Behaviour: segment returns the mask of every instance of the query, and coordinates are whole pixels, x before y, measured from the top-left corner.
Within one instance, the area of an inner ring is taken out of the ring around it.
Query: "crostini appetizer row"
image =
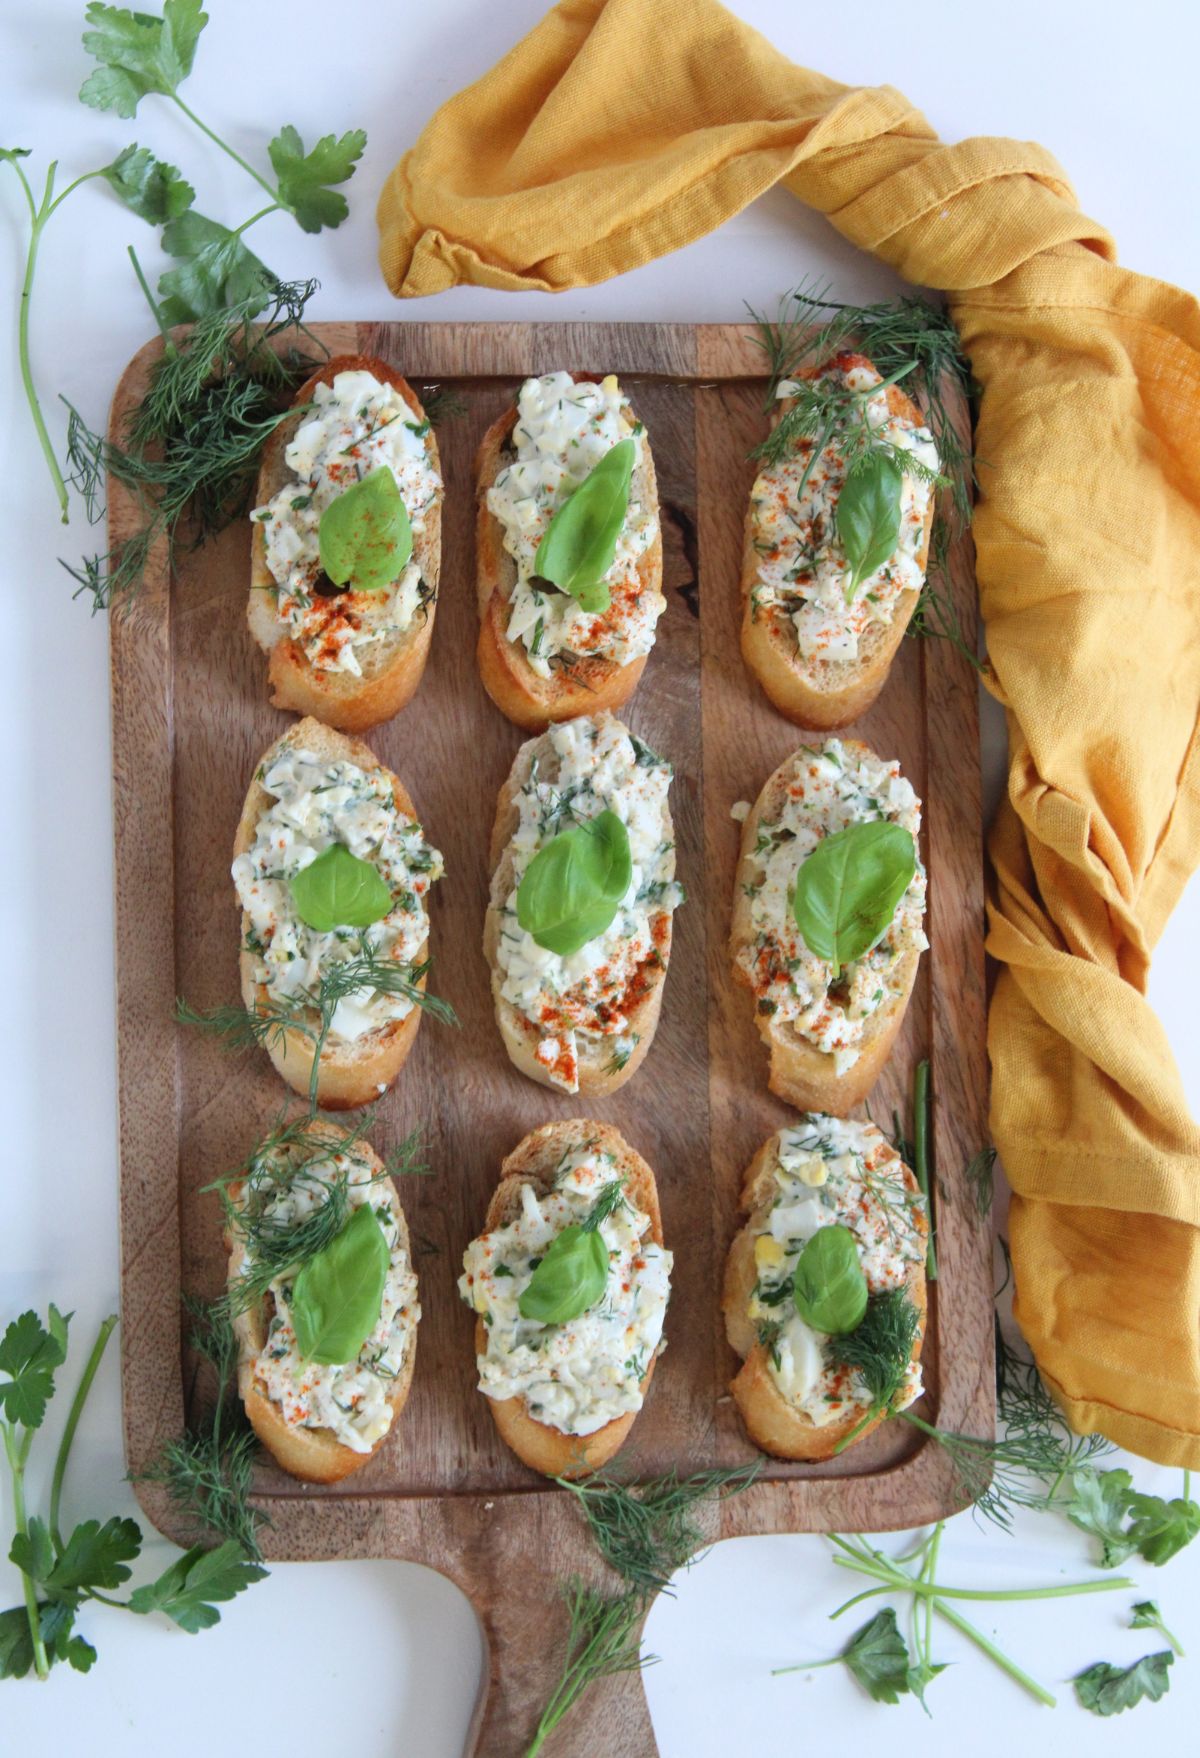
[[[502,1439],[528,1467],[552,1477],[582,1477],[609,1463],[624,1442],[647,1395],[664,1336],[674,1258],[665,1246],[655,1174],[613,1126],[580,1118],[538,1127],[506,1157],[480,1233],[464,1250],[457,1290],[474,1315],[477,1379]],[[762,1144],[746,1173],[742,1202],[748,1218],[729,1251],[722,1307],[731,1348],[744,1359],[731,1390],[752,1441],[782,1459],[826,1460],[917,1399],[925,1316],[926,1215],[913,1174],[874,1125],[809,1113]],[[421,1311],[404,1215],[389,1171],[362,1138],[318,1119],[279,1130],[222,1189],[226,1218],[229,1303],[239,1347],[239,1389],[254,1431],[284,1470],[308,1482],[335,1482],[359,1469],[383,1444],[404,1407],[413,1379]]]
[[[365,731],[403,709],[421,681],[432,634],[439,586],[443,481],[433,428],[410,384],[383,360],[358,354],[330,359],[297,392],[295,414],[274,432],[264,453],[253,520],[249,624],[266,656],[273,702],[348,733]],[[508,719],[529,732],[624,705],[640,680],[662,611],[662,541],[650,440],[617,379],[561,371],[530,378],[483,439],[476,462],[478,665],[486,691]],[[863,355],[844,353],[779,385],[775,419],[747,514],[742,580],[744,657],[776,708],[798,724],[825,730],[848,725],[876,699],[920,595],[928,558],[939,467],[937,450],[919,409]]]

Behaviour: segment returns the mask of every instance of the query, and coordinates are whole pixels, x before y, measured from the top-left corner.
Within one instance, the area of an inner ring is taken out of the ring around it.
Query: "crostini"
[[[275,430],[265,446],[252,521],[251,581],[248,616],[251,633],[268,658],[272,702],[346,732],[362,732],[392,717],[409,701],[421,680],[432,636],[440,570],[442,483],[437,442],[421,403],[405,378],[376,356],[335,356],[310,377],[296,395],[297,414]],[[378,505],[359,507],[338,535],[335,502],[352,514],[342,497],[378,472],[389,472],[393,483]]]
[[[516,403],[486,432],[477,457],[477,558],[480,629],[477,653],[482,680],[493,701],[511,721],[532,732],[581,714],[621,708],[636,687],[655,639],[655,625],[666,605],[662,593],[662,546],[654,465],[647,436],[614,375],[597,381],[584,375],[556,372],[525,380]],[[579,575],[594,595],[572,580],[560,588],[538,570],[547,567],[542,543],[556,515],[623,441],[632,451],[623,518],[604,554],[605,566]]]
[[[544,1125],[527,1136],[504,1161],[481,1235],[466,1248],[458,1291],[476,1314],[475,1340],[480,1390],[487,1397],[500,1435],[526,1465],[549,1476],[584,1476],[610,1461],[622,1444],[643,1404],[660,1351],[673,1257],[664,1247],[656,1183],[650,1168],[613,1127],[586,1119]]]
[[[729,1344],[744,1361],[730,1387],[750,1438],[762,1449],[782,1459],[823,1461],[913,1402],[921,1393],[920,1357],[926,1313],[926,1214],[914,1176],[873,1124],[810,1114],[771,1137],[756,1154],[746,1174],[741,1203],[749,1218],[733,1242],[726,1268],[723,1307]]]
[[[899,1030],[927,940],[922,929],[927,878],[919,857],[920,803],[896,762],[885,762],[859,741],[830,739],[820,746],[803,746],[772,774],[744,822],[735,888],[731,941],[734,979],[753,993],[756,1024],[770,1053],[768,1085],[773,1092],[798,1108],[845,1115],[866,1097],[887,1060]],[[843,865],[818,903],[833,911],[842,910],[852,945],[841,957],[802,910],[811,946],[796,910],[831,855],[867,825],[900,827],[895,838],[908,865],[880,864],[877,854]],[[826,843],[816,869],[800,878],[807,861]]]
[[[305,1481],[331,1484],[360,1469],[380,1447],[406,1403],[412,1379],[420,1309],[406,1223],[395,1185],[369,1144],[339,1127],[318,1120],[270,1137],[227,1191],[228,1291],[239,1348],[238,1386],[255,1433],[285,1471]]]
[[[898,383],[884,385],[876,368],[861,354],[844,353],[779,385],[773,433],[813,386],[823,403],[805,424],[806,432],[780,446],[778,457],[764,463],[752,490],[746,523],[742,580],[742,647],[744,658],[776,708],[799,726],[839,729],[861,716],[878,695],[921,594],[928,558],[938,476],[938,452],[921,413]],[[853,518],[849,502],[838,512],[847,493],[862,503]]]
[[[484,935],[498,1024],[511,1061],[530,1078],[564,1092],[591,1095],[612,1093],[633,1075],[649,1049],[657,1025],[671,948],[673,911],[684,898],[675,878],[675,842],[667,797],[673,769],[610,714],[604,713],[556,725],[521,747],[500,796],[491,842],[492,879]],[[606,863],[582,872],[580,860],[598,850]]]
[[[292,1089],[335,1111],[371,1103],[393,1083],[410,1051],[425,1007],[434,1005],[425,995],[428,948],[427,892],[443,872],[442,857],[427,841],[406,788],[365,745],[307,718],[295,724],[264,753],[249,789],[236,835],[232,875],[242,910],[241,985],[245,1009],[272,1022],[262,1036],[276,1069]]]

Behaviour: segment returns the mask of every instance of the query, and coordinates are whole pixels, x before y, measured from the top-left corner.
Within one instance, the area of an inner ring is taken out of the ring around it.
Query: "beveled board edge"
[[[175,1177],[162,1179],[163,1159],[178,1152],[177,1032],[168,1025],[174,1003],[173,726],[171,692],[171,601],[161,545],[134,606],[110,617],[114,805],[123,1402],[127,1462],[136,1471],[185,1423],[179,1356],[180,1236]],[[925,805],[931,844],[954,855],[931,889],[929,952],[935,1071],[931,1120],[943,1227],[954,1243],[947,1276],[936,1288],[939,1328],[973,1340],[943,1361],[939,1422],[963,1432],[990,1436],[994,1418],[989,1229],[978,1224],[961,1171],[985,1139],[987,1079],[983,948],[983,858],[975,678],[947,642],[922,642],[931,771],[940,778]],[[466,1590],[484,1626],[490,1660],[470,1750],[509,1755],[529,1732],[528,1712],[557,1676],[563,1611],[549,1583],[570,1572],[601,1582],[605,1574],[565,1492],[535,1490],[514,1493],[400,1497],[340,1496],[337,1549],[328,1547],[329,1504],[307,1496],[275,1498],[262,1546],[269,1559],[389,1557],[428,1564]],[[573,359],[602,359],[608,370],[705,382],[762,376],[763,359],[744,325],[530,324],[406,324],[407,350],[425,378],[528,374]],[[702,1516],[705,1538],[772,1532],[833,1530],[855,1524],[863,1485],[876,1487],[875,1529],[923,1524],[958,1510],[964,1500],[942,1451],[926,1445],[899,1466],[872,1477],[764,1481]],[[654,1753],[643,1694],[612,1679],[590,1694],[572,1715],[569,1749]],[[134,355],[115,389],[109,435],[118,437],[124,412],[140,396],[162,345],[157,338]],[[186,1545],[190,1531],[158,1485],[140,1482],[134,1488],[147,1517],[168,1536]],[[976,600],[968,540],[958,551],[952,584],[964,628],[975,628]],[[118,543],[138,526],[132,494],[113,481],[109,501],[109,541]],[[358,325],[315,326],[334,350],[354,347]],[[950,1034],[951,1017],[967,1023],[960,1038]]]

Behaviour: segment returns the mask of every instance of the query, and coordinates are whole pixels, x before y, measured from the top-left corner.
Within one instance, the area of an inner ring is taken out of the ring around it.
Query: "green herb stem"
[[[866,1557],[851,1550],[850,1554],[855,1560],[835,1556],[834,1564],[866,1574],[890,1587],[899,1585],[919,1598],[946,1599],[991,1602],[1018,1602],[1048,1599],[1135,1588],[1137,1584],[1127,1577],[1062,1584],[1046,1588],[1001,1590],[956,1588],[899,1575],[885,1560],[880,1564],[867,1561]]]
[[[170,93],[170,97],[177,107],[193,124],[228,156],[271,197],[275,205],[281,205],[279,191],[264,179],[255,169],[218,135],[175,93]]]
[[[18,349],[21,378],[28,406],[59,505],[62,524],[69,523],[69,503],[68,490],[46,425],[32,371],[29,336],[33,289],[42,232],[56,204],[52,200],[57,161],[51,163],[47,172],[45,189],[40,207],[35,202],[27,179],[17,161],[11,161],[19,175],[29,201],[32,224],[19,305],[18,332]]]
[[[927,1231],[927,1256],[926,1271],[928,1280],[936,1281],[938,1273],[935,1240],[935,1219],[933,1182],[930,1175],[928,1138],[930,1065],[928,1059],[922,1059],[918,1064],[914,1076],[913,1099],[913,1121],[914,1173],[926,1205]]]
[[[14,1424],[4,1423],[3,1428],[6,1453],[11,1473],[15,1532],[22,1537],[28,1537],[28,1526],[24,1488],[24,1472],[32,1438],[32,1431],[26,1430],[19,1441]],[[35,1669],[38,1679],[46,1680],[49,1673],[49,1663],[40,1627],[40,1617],[33,1580],[22,1568],[21,1577]]]
[[[82,1411],[110,1337],[118,1322],[118,1314],[112,1313],[103,1321],[72,1401],[56,1458],[51,1485],[49,1521],[51,1537],[57,1550],[62,1548],[59,1518],[62,1492],[71,1449]]]
[[[259,221],[277,211],[283,211],[281,202],[276,201],[259,210],[248,219],[232,230],[231,236],[238,237]]]
[[[163,320],[159,304],[155,299],[134,248],[131,244],[126,250],[142,291],[164,342],[166,351],[173,354],[177,351],[168,327]]]
[[[933,1610],[980,1648],[998,1666],[1042,1704],[1051,1708],[1056,1707],[1056,1698],[1028,1674],[975,1626],[959,1613],[934,1595],[931,1602]]]

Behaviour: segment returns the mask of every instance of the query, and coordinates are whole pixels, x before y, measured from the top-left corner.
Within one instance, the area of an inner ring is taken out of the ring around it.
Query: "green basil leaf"
[[[413,540],[411,524],[392,470],[383,465],[341,493],[324,509],[319,522],[319,547],[321,566],[335,585],[351,585],[355,591],[379,591],[401,576],[412,554]]]
[[[793,1280],[793,1300],[798,1315],[815,1330],[829,1336],[852,1332],[860,1325],[867,1311],[868,1290],[855,1237],[843,1224],[823,1226],[807,1241],[796,1263]]]
[[[1126,1669],[1101,1661],[1074,1677],[1077,1698],[1083,1707],[1098,1715],[1107,1716],[1124,1711],[1144,1700],[1157,1701],[1167,1692],[1170,1683],[1169,1670],[1175,1658],[1169,1650],[1144,1656]]]
[[[392,894],[374,864],[355,856],[341,844],[333,844],[289,880],[289,890],[298,915],[310,927],[320,932],[329,932],[336,927],[366,927],[388,914],[392,906]]]
[[[839,495],[836,511],[837,534],[850,569],[845,590],[846,603],[851,603],[862,582],[884,564],[894,552],[899,542],[903,477],[899,466],[890,454],[876,447],[863,455],[849,470]]]
[[[553,516],[541,540],[535,559],[535,573],[576,599],[584,610],[599,614],[609,608],[610,592],[604,578],[613,564],[617,541],[626,517],[636,449],[632,438],[625,438],[607,452]]]
[[[793,915],[810,951],[831,963],[835,979],[842,967],[869,952],[886,930],[916,871],[916,847],[910,831],[885,819],[855,823],[824,838],[799,866],[793,899]]]
[[[585,1312],[601,1298],[607,1282],[609,1263],[608,1249],[599,1231],[571,1224],[558,1234],[538,1264],[528,1285],[519,1297],[518,1308],[522,1317],[544,1324],[563,1324]]]
[[[343,1365],[354,1361],[378,1320],[390,1261],[389,1249],[379,1219],[368,1202],[357,1207],[331,1243],[302,1266],[291,1288],[290,1315],[301,1356],[323,1365]]]
[[[517,894],[518,923],[539,945],[561,956],[570,955],[605,931],[611,923],[632,882],[632,864],[626,824],[611,810],[605,810],[596,817],[562,832],[538,851],[523,875]]]

